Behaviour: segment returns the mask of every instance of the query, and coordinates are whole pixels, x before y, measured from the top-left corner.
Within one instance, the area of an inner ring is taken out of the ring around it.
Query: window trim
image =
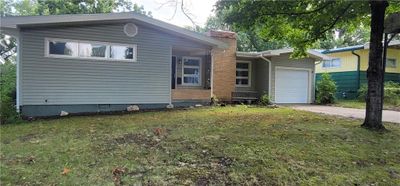
[[[386,66],[384,67],[389,68],[393,69],[391,68],[397,68],[397,59],[395,58],[387,58],[386,61]],[[389,66],[387,65],[388,63],[387,64],[388,60],[394,60],[394,66]]]
[[[54,38],[50,38],[46,37],[44,41],[44,46],[45,44],[44,50],[44,55],[45,57],[54,58],[75,59],[94,60],[121,62],[137,62],[137,45],[135,44],[114,43],[108,42],[91,41],[87,40],[76,40],[70,39]],[[50,40],[51,41],[66,42],[73,42],[77,43],[77,56],[60,55],[56,54],[50,54],[49,45]],[[102,45],[106,45],[106,50],[105,57],[89,57],[91,56],[85,57],[79,56],[79,44],[82,43],[95,44]],[[122,46],[129,47],[133,48],[134,54],[133,59],[114,59],[110,57],[110,52],[111,46]]]
[[[251,61],[249,61],[237,60],[235,66],[238,63],[247,63],[248,65],[248,77],[241,76],[237,76],[235,75],[235,86],[238,87],[251,87],[251,79],[252,69],[252,65]],[[240,85],[236,84],[236,80],[238,79],[248,79],[248,84],[246,85],[238,84]],[[236,72],[237,71],[238,71],[237,67],[235,70],[235,74]],[[240,70],[243,71],[247,71],[245,70]]]
[[[333,59],[327,60],[322,61],[322,65],[321,63],[322,68],[327,69],[337,68],[341,68],[342,66],[342,59],[340,58],[333,58]],[[324,67],[324,62],[328,62],[327,61],[331,62],[332,65],[333,61],[334,60],[335,60],[338,59],[340,62],[339,66],[334,66]]]
[[[185,86],[201,86],[202,84],[202,61],[201,57],[183,56],[182,59],[182,85]],[[195,77],[192,75],[185,75],[184,72],[185,67],[192,68],[198,68],[199,70],[199,79],[198,83],[185,83],[184,81],[184,77]],[[184,59],[194,59],[199,60],[199,66],[185,65],[184,61],[186,60]]]

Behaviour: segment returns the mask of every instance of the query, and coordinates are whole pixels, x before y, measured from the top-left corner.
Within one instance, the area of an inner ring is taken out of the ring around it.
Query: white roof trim
[[[19,16],[1,17],[0,26],[2,31],[4,27],[5,28],[14,29],[18,29],[18,27],[40,25],[56,24],[85,22],[102,21],[125,20],[133,19],[142,22],[174,32],[203,43],[221,48],[227,48],[227,44],[218,40],[199,33],[182,28],[162,21],[151,18],[150,17],[132,12],[126,12],[122,13],[116,13],[94,14],[71,14],[61,15],[39,16]]]
[[[400,40],[393,40],[387,45],[390,46],[395,46],[400,45]],[[370,43],[368,42],[364,44],[364,49],[369,49],[370,45]]]
[[[279,56],[283,54],[292,53],[294,49],[288,48],[284,49],[270,50],[258,52],[239,52],[241,51],[236,52],[236,56],[238,57],[251,58],[260,58],[261,54],[264,58],[265,57]],[[313,50],[307,50],[307,55],[308,53],[309,57],[314,58],[320,60],[325,60],[330,59],[330,57],[317,51]]]

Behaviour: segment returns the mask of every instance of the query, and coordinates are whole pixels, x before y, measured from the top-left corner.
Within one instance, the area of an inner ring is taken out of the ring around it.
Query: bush
[[[396,105],[400,105],[400,83],[392,82],[393,81],[389,81],[384,83],[384,103],[386,103]],[[363,84],[358,91],[358,97],[360,101],[365,101],[368,89],[367,84]]]
[[[317,84],[316,91],[317,89],[316,102],[320,104],[330,104],[335,102],[336,85],[334,81],[332,80],[330,75],[326,73],[324,73],[323,75],[322,73],[321,79]]]
[[[220,104],[220,102],[218,98],[214,95],[214,96],[211,97],[211,105],[214,106],[219,106]]]
[[[9,123],[15,122],[18,118],[18,114],[15,109],[14,103],[15,99],[15,93],[16,75],[16,71],[15,64],[11,63],[10,61],[6,61],[4,64],[0,64],[0,87],[1,85],[0,94],[0,124]]]
[[[272,104],[271,103],[271,101],[269,95],[266,93],[264,93],[260,98],[259,103],[260,105],[264,105],[264,106]]]

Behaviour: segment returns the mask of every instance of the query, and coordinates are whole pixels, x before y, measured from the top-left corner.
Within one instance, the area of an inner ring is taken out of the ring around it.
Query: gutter
[[[357,56],[357,90],[360,89],[360,55],[354,52],[354,50],[352,50],[351,53],[356,56]]]

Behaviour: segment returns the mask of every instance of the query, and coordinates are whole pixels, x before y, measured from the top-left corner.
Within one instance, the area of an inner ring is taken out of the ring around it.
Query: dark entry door
[[[171,71],[171,89],[175,89],[176,83],[175,79],[176,81],[176,57],[174,56],[172,56],[172,60]]]

